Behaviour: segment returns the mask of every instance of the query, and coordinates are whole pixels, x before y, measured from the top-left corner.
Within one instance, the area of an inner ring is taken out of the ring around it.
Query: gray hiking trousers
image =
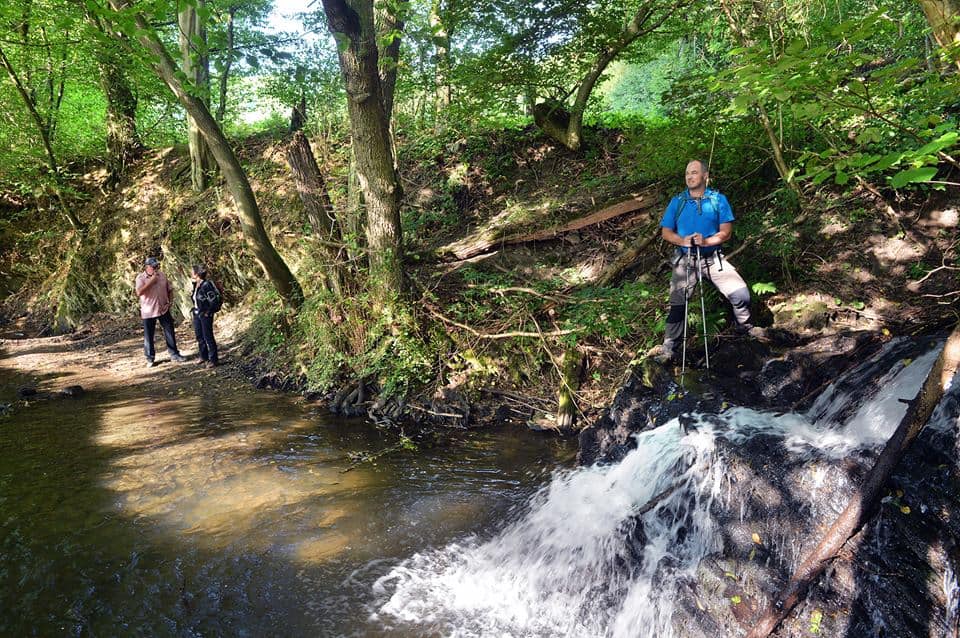
[[[700,266],[703,279],[712,282],[722,295],[731,303],[737,324],[744,328],[749,328],[750,314],[750,292],[744,280],[729,261],[722,259],[722,270],[720,258],[715,253],[700,259]],[[669,299],[670,307],[666,323],[664,345],[671,346],[683,337],[684,304],[694,293],[697,285],[696,258],[692,253],[678,258],[675,254],[671,278]]]

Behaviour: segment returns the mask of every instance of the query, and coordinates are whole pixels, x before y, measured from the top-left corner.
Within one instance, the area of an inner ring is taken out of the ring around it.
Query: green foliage
[[[953,107],[958,89],[956,76],[924,70],[918,47],[925,23],[917,9],[895,16],[883,7],[859,19],[846,21],[796,39],[779,49],[765,39],[752,46],[732,51],[736,62],[717,75],[711,87],[718,92],[732,95],[726,110],[733,117],[746,116],[758,108],[783,114],[788,121],[816,136],[816,140],[808,140],[795,162],[804,170],[798,177],[817,185],[829,180],[844,187],[856,176],[886,179],[893,189],[934,180],[942,154],[954,152],[960,138],[957,121],[937,115]]]
[[[370,311],[375,305],[366,293],[335,299],[324,292],[309,297],[296,316],[290,343],[298,344],[294,358],[306,375],[307,384],[313,389],[327,390],[346,379],[359,378],[375,382],[382,392],[389,396],[403,397],[416,388],[432,380],[437,345],[420,334],[412,318],[404,313],[393,315],[386,311],[372,316]]]
[[[662,300],[658,295],[654,295],[648,286],[638,281],[632,281],[613,288],[589,287],[578,290],[571,301],[561,309],[559,325],[565,329],[578,330],[575,334],[567,335],[562,339],[569,345],[574,345],[576,341],[591,338],[612,341],[617,341],[635,333],[653,332],[654,308],[662,307]]]
[[[280,299],[273,287],[263,287],[254,294],[253,312],[252,317],[245,336],[245,341],[250,347],[253,353],[266,359],[272,364],[276,364],[285,359],[283,349],[288,340],[288,327],[284,309]]]
[[[772,282],[756,282],[751,285],[751,289],[754,294],[759,296],[777,293],[777,286]]]

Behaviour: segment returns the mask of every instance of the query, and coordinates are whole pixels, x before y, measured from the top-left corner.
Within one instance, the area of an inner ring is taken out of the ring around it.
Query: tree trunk
[[[222,172],[228,187],[237,205],[239,217],[245,238],[248,242],[256,259],[284,302],[290,307],[298,308],[303,300],[302,288],[272,244],[264,228],[257,202],[244,170],[234,154],[232,148],[203,101],[188,92],[181,81],[174,60],[142,14],[136,13],[134,17],[137,25],[137,39],[153,58],[152,62],[157,73],[175,95],[188,114],[196,123]],[[130,7],[130,0],[110,0],[114,9],[122,10]]]
[[[226,109],[228,82],[233,60],[235,53],[235,15],[237,10],[236,6],[230,6],[228,10],[227,21],[227,41],[226,54],[223,69],[219,79],[219,99],[215,118],[222,127]]]
[[[351,260],[356,260],[360,258],[365,247],[363,243],[363,229],[365,225],[365,219],[363,201],[363,195],[361,190],[356,158],[351,148],[347,187],[347,204],[344,216],[344,223],[343,228],[347,242],[349,255]]]
[[[206,28],[199,12],[205,5],[205,0],[197,0],[193,3],[184,3],[178,17],[180,32],[181,68],[187,80],[194,87],[195,95],[209,110],[209,92],[210,88],[209,59],[207,49]],[[191,162],[191,181],[193,189],[198,192],[206,190],[215,167],[214,158],[195,119],[188,110],[187,116],[188,130],[188,140]]]
[[[945,51],[948,58],[952,60],[956,66],[960,69],[960,0],[918,0],[921,6],[935,38],[938,43]]]
[[[137,131],[136,120],[138,100],[131,87],[124,63],[123,46],[105,40],[97,49],[99,72],[99,81],[107,102],[106,109],[106,166],[107,176],[103,187],[113,190],[119,182],[129,162],[138,155],[144,148]],[[125,41],[126,36],[121,33],[110,34],[105,23],[88,8],[86,15],[89,23],[104,36]]]
[[[46,154],[48,166],[55,185],[55,194],[61,210],[74,230],[82,230],[83,226],[79,219],[66,204],[62,196],[63,181],[59,169],[58,163],[51,144],[49,131],[37,109],[33,99],[20,80],[16,71],[0,45],[0,63],[6,70],[18,93],[21,97],[37,128]]]
[[[583,118],[591,93],[608,65],[638,38],[654,31],[675,12],[685,7],[691,1],[665,2],[661,0],[646,0],[638,9],[616,40],[598,54],[586,75],[580,80],[574,102],[569,111],[559,108],[555,104],[540,113],[547,116],[542,119],[537,119],[537,108],[534,109],[535,122],[546,133],[573,151],[579,150],[582,143],[582,128]]]
[[[404,14],[408,8],[409,0],[376,0],[375,9],[376,28],[378,36],[378,42],[387,42],[378,53],[378,63],[383,109],[388,125],[391,119],[393,109],[396,85],[401,39],[400,35],[404,27]]]
[[[366,209],[366,233],[371,291],[378,300],[385,303],[402,295],[403,281],[401,260],[402,246],[399,209],[402,190],[395,166],[379,70],[374,21],[373,0],[322,0],[331,35],[339,42],[338,55],[347,95],[353,152],[357,162],[357,171]]]
[[[342,294],[344,289],[345,275],[342,264],[343,258],[342,254],[343,249],[341,231],[326,187],[324,178],[317,164],[308,140],[302,131],[296,131],[286,153],[288,164],[294,176],[300,198],[303,204],[314,235],[321,240],[321,249],[327,262],[327,289],[338,296]]]

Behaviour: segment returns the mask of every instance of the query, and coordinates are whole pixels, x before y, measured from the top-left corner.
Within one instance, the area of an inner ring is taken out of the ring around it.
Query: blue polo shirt
[[[706,238],[715,234],[719,231],[720,224],[734,221],[734,215],[727,199],[724,195],[707,187],[702,198],[698,199],[691,198],[688,189],[672,198],[662,218],[660,225],[672,230],[682,237],[686,237],[698,232]],[[701,247],[701,254],[711,254],[717,250],[719,246]],[[684,252],[688,252],[688,247],[679,247]]]

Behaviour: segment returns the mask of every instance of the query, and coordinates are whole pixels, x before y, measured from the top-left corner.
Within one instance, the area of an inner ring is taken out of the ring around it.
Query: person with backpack
[[[699,249],[699,264],[702,278],[710,281],[731,304],[736,322],[735,331],[757,337],[762,336],[762,329],[754,327],[750,322],[750,293],[746,283],[731,263],[723,258],[720,251],[722,244],[732,236],[734,217],[730,204],[724,195],[708,186],[708,167],[702,160],[693,160],[687,164],[685,174],[686,190],[672,198],[661,220],[661,235],[664,240],[676,246],[670,284],[669,307],[663,344],[651,349],[646,355],[661,363],[666,363],[674,357],[676,344],[683,338],[686,302],[693,293],[694,287],[691,283],[690,268],[696,269],[693,256]],[[697,282],[695,271],[691,281]]]
[[[147,367],[155,367],[155,347],[154,342],[156,323],[160,323],[171,361],[180,363],[185,361],[177,347],[173,321],[170,310],[171,306],[172,287],[168,279],[159,269],[159,261],[151,256],[145,259],[145,269],[135,278],[135,291],[139,300],[140,312],[144,330],[144,351]]]
[[[193,300],[192,319],[199,352],[198,363],[210,368],[216,367],[219,363],[217,345],[213,332],[214,315],[222,308],[222,296],[216,284],[208,278],[205,266],[197,264],[193,266],[191,276],[193,287],[191,296]]]

